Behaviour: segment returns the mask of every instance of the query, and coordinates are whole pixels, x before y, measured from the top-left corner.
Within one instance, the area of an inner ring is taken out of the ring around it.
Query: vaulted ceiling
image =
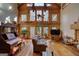
[[[17,14],[17,4],[15,3],[0,3],[0,21],[4,21],[6,17],[10,16],[10,19],[13,19]]]
[[[0,3],[0,21],[4,21],[6,17],[10,16],[10,19],[13,20],[15,16],[17,16],[18,7],[22,6],[24,4],[22,3],[17,3],[19,4],[15,3]],[[60,3],[56,3],[57,6],[61,8],[61,4]],[[12,9],[9,10],[9,6],[13,7],[12,8]],[[64,4],[63,3],[63,5],[64,5]]]

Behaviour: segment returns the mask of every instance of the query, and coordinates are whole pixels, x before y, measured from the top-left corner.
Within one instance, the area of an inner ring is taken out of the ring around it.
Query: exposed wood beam
[[[61,8],[61,3],[55,3],[55,5],[59,8]]]
[[[18,8],[19,8],[25,4],[26,3],[20,3],[22,4],[18,4]]]
[[[63,8],[61,9],[63,9],[70,5],[72,3],[63,3],[61,7]]]

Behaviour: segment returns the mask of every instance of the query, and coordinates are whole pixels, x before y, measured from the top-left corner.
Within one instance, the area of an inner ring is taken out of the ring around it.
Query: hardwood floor
[[[26,40],[26,42],[27,43],[23,44],[21,51],[19,51],[19,54],[18,52],[16,56],[32,56],[33,54],[33,48],[32,41],[30,40]]]
[[[64,43],[57,42],[53,42],[55,43],[51,46],[53,46],[52,49],[55,56],[78,56],[79,54],[79,52],[75,47],[63,44]]]
[[[66,45],[60,42],[51,42],[48,47],[49,49],[49,50],[53,51],[55,57],[56,56],[79,56],[79,51],[75,48],[72,46]],[[40,56],[38,54],[34,53],[33,52],[33,48],[32,41],[31,40],[27,40],[25,46],[21,49],[23,50],[19,51],[19,53],[15,56]]]

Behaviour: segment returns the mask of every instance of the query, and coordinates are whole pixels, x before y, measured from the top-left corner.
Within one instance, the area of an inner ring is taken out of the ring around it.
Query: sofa
[[[37,44],[37,41],[33,39],[32,41],[33,45],[33,51],[39,53],[43,53],[41,52],[46,51],[46,48],[47,46],[43,44]]]
[[[47,48],[46,42],[47,41],[43,39],[42,36],[38,35],[35,35],[32,39],[33,47],[33,51],[36,52],[41,53],[41,55],[43,51],[46,51],[46,46]]]

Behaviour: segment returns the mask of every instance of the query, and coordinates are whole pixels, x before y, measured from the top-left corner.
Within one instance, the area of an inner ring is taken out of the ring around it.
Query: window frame
[[[34,10],[34,14],[32,13],[31,15],[31,11],[33,12],[33,10],[31,10],[30,9],[30,21],[35,21],[35,10]],[[32,19],[33,16],[34,19]]]
[[[58,19],[58,14],[54,13],[56,14],[52,14],[52,21],[57,21]]]
[[[27,17],[27,15],[25,14],[21,14],[21,19],[21,21],[27,21]],[[22,16],[26,16],[26,17],[24,17],[24,20],[22,19],[23,17]]]

